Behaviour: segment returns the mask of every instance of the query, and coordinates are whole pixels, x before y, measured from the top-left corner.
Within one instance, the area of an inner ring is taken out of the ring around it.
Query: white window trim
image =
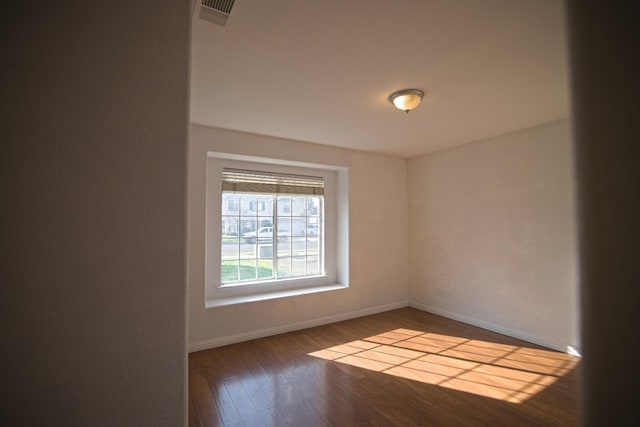
[[[205,299],[207,307],[213,307],[285,297],[347,288],[349,275],[348,246],[348,172],[346,168],[250,156],[233,155],[225,153],[209,152],[207,163],[205,262]],[[220,254],[222,194],[221,183],[222,171],[224,167],[321,176],[325,179],[324,211],[325,231],[324,253],[325,275],[256,282],[234,286],[221,285],[220,274]]]

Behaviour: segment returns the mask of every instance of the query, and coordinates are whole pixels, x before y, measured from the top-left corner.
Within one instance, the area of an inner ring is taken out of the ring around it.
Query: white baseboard
[[[480,320],[456,313],[412,301],[410,301],[407,306],[464,323],[468,324],[525,341],[562,352],[570,352],[569,347],[558,343],[551,342],[542,338],[530,335],[523,332]]]
[[[189,343],[188,350],[189,353],[213,348],[250,340],[308,328],[365,316],[401,308],[409,306],[406,301],[403,301],[394,303],[336,315],[320,318],[254,331],[228,336],[195,342]]]

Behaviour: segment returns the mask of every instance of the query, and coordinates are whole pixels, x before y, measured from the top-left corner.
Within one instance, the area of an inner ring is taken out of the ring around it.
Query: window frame
[[[277,282],[288,279],[300,278],[299,279],[325,276],[324,217],[324,194],[305,194],[254,192],[228,191],[223,189],[222,193],[223,201],[228,200],[229,194],[241,196],[245,195],[256,196],[270,197],[272,201],[271,216],[271,226],[259,226],[253,231],[255,258],[242,258],[242,251],[237,252],[238,258],[225,258],[221,256],[221,264],[226,261],[239,262],[253,260],[270,260],[272,264],[272,273],[274,277],[261,278],[260,276],[250,279],[244,279],[238,278],[232,281],[223,281],[222,277],[220,287],[237,286],[247,286],[259,282]],[[291,203],[291,197],[299,197],[303,199],[314,198],[319,198],[317,213],[311,216],[307,215],[306,199],[304,210],[304,217],[291,217],[291,210],[279,214],[281,199],[287,199]],[[304,257],[305,269],[310,257],[315,259],[318,264],[316,272],[303,274],[277,277],[279,274],[280,260],[284,258],[294,259]],[[303,218],[304,222],[303,231],[305,235],[300,235],[290,231],[290,235],[279,235],[278,226],[287,220],[291,221],[296,218]],[[315,219],[320,225],[318,233],[310,237],[315,237],[317,254],[312,256],[306,254],[309,243],[307,232],[309,219]],[[280,246],[290,245],[295,239],[304,238],[305,255],[294,255],[282,256],[280,252]],[[257,252],[261,241],[272,245],[271,258],[260,257]],[[237,234],[238,245],[242,245],[248,241],[241,232]],[[266,209],[266,202],[250,200],[249,205],[249,212],[256,212],[250,207],[260,202]],[[264,229],[268,232],[270,241],[265,241],[260,234]],[[237,219],[238,223],[242,223],[242,211],[239,211]],[[223,210],[221,217],[223,222],[227,216]],[[256,223],[260,222],[260,217],[256,216]],[[221,241],[221,253],[225,246]],[[288,240],[281,238],[283,236],[289,236]],[[262,171],[256,171],[258,177]]]
[[[207,164],[205,263],[205,300],[208,307],[212,307],[281,297],[286,296],[348,288],[348,174],[346,168],[342,168],[296,162],[286,162],[276,159],[260,158],[244,156],[229,156],[223,153],[208,152]],[[222,172],[223,168],[230,168],[291,174],[321,176],[325,183],[324,206],[324,275],[287,278],[231,285],[222,283],[220,273],[221,254]]]

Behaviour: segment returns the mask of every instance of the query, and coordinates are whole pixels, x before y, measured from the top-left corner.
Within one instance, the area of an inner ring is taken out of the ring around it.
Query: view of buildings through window
[[[226,285],[241,284],[250,282],[310,276],[323,274],[323,195],[294,195],[236,192],[222,191],[221,232],[221,284]]]

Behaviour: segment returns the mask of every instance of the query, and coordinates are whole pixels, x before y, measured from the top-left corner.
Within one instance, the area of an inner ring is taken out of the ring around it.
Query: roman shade
[[[257,193],[280,194],[313,195],[324,195],[324,181],[322,177],[277,173],[226,168],[222,171],[222,190],[225,192],[244,192]]]

